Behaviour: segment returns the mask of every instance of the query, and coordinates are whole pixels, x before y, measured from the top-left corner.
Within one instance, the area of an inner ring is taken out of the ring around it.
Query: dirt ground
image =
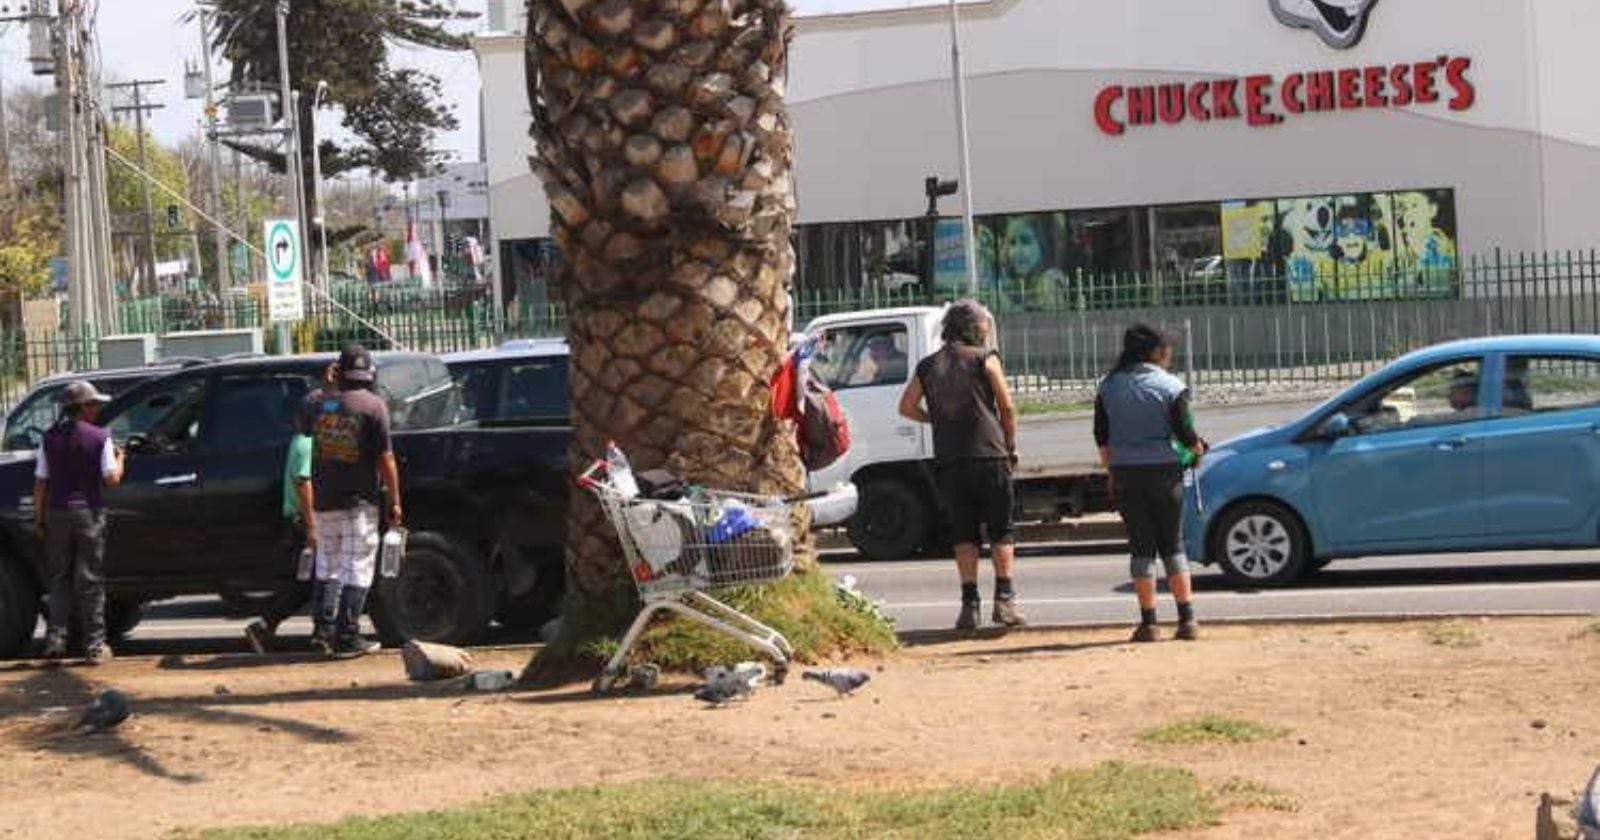
[[[1294,799],[1296,810],[1237,812],[1195,837],[1458,838],[1530,837],[1539,791],[1574,791],[1600,759],[1600,635],[1580,633],[1591,622],[1569,619],[1208,627],[1202,643],[1123,644],[1124,631],[1038,632],[920,645],[869,666],[876,678],[858,697],[836,701],[819,685],[796,679],[724,709],[705,709],[672,681],[648,695],[594,699],[581,686],[557,692],[464,693],[454,686],[407,684],[398,657],[388,653],[353,663],[233,656],[121,660],[98,670],[15,664],[0,671],[0,838],[145,838],[187,827],[303,821],[466,804],[496,793],[655,776],[756,776],[869,786],[1028,779],[1110,758],[1184,766],[1213,784],[1236,776],[1271,785]],[[1223,713],[1290,730],[1283,740],[1243,745],[1146,747],[1137,736],[1146,727],[1199,713]],[[132,695],[136,715],[113,733],[80,736],[64,732],[91,692],[112,685]],[[480,651],[480,666],[519,668],[527,651]]]

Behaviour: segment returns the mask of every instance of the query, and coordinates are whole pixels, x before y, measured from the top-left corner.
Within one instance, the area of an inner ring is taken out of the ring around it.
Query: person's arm
[[[919,423],[931,423],[931,418],[921,404],[925,395],[919,378],[913,376],[902,395],[899,405],[899,412],[901,416]]]
[[[295,479],[295,491],[304,525],[304,536],[308,543],[315,543],[317,536],[317,530],[314,503],[314,494],[313,483],[309,477]]]
[[[984,370],[996,400],[996,406],[1007,449],[1013,463],[1017,461],[1017,425],[1014,401],[1008,386],[998,354],[990,354],[986,360]]]
[[[1094,405],[1093,433],[1099,456],[1101,468],[1109,470],[1110,465],[1110,422],[1109,415],[1105,406],[1103,395],[1097,394]]]
[[[289,470],[304,529],[304,536],[308,544],[314,544],[317,536],[317,527],[314,503],[315,499],[312,466],[313,440],[307,435],[297,435],[291,442],[289,454],[290,461]]]
[[[384,410],[375,416],[371,425],[380,454],[379,461],[380,478],[387,495],[389,507],[388,523],[390,527],[400,527],[403,522],[403,509],[398,464],[393,450],[389,415]]]
[[[108,437],[102,448],[101,469],[104,485],[109,488],[116,487],[120,484],[124,476],[125,468],[125,453]]]
[[[1189,391],[1185,390],[1174,399],[1169,410],[1169,419],[1175,439],[1198,454],[1204,454],[1207,447],[1194,428],[1194,420],[1191,405],[1191,396]]]

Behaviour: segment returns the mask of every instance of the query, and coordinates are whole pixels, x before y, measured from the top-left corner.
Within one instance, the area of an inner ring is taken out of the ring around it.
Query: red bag
[[[816,471],[833,464],[849,450],[851,443],[848,421],[834,393],[808,364],[803,369],[803,388],[797,435],[802,461],[808,470]]]

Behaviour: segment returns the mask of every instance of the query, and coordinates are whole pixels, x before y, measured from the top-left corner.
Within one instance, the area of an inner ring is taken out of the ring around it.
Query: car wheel
[[[33,636],[40,612],[40,596],[24,573],[6,560],[0,558],[0,658],[13,658],[25,655]]]
[[[1282,586],[1298,578],[1311,564],[1309,541],[1298,518],[1282,505],[1270,502],[1249,502],[1227,511],[1213,531],[1210,552],[1227,575],[1236,582],[1259,587]]]
[[[106,599],[104,616],[107,640],[114,642],[121,641],[144,619],[147,609],[148,603],[141,600],[116,597],[110,597]]]
[[[886,478],[867,482],[861,489],[857,510],[849,521],[848,532],[851,542],[864,557],[873,560],[890,560],[909,557],[927,540],[929,517],[926,499],[901,480]]]
[[[399,573],[395,578],[379,577],[375,584],[376,597],[371,613],[383,644],[396,647],[412,639],[452,645],[467,645],[477,640],[488,626],[495,612],[495,596],[492,576],[487,564],[475,551],[461,542],[438,534],[413,534],[409,536],[406,553]]]

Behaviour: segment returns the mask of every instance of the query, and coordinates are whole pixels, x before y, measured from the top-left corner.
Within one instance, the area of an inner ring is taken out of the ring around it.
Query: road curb
[[[1018,548],[1026,548],[1032,546],[1065,543],[1092,543],[1126,541],[1126,531],[1120,520],[1075,520],[1045,524],[1037,523],[1017,526]],[[843,528],[815,533],[818,550],[835,551],[853,550],[846,533]]]
[[[1539,618],[1582,618],[1595,616],[1593,612],[1556,610],[1546,611],[1515,610],[1500,612],[1463,612],[1370,614],[1347,616],[1331,614],[1227,618],[1201,621],[1202,628],[1253,626],[1310,626],[1420,623],[1447,620]],[[936,630],[905,631],[896,634],[903,647],[920,647],[966,641],[990,641],[1013,636],[1025,636],[1074,631],[1101,631],[1133,627],[1133,621],[1037,625],[1010,629],[995,627],[982,628],[976,631]]]

